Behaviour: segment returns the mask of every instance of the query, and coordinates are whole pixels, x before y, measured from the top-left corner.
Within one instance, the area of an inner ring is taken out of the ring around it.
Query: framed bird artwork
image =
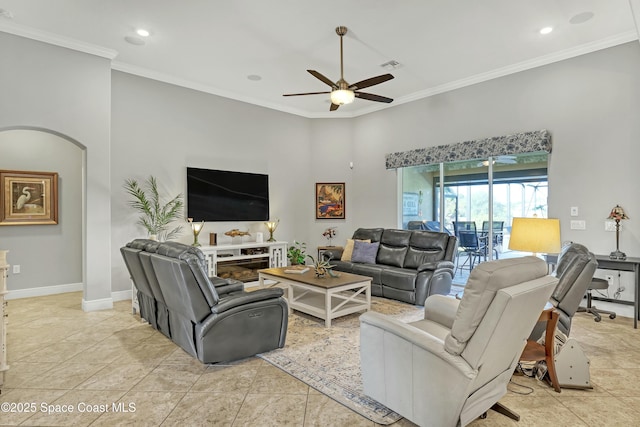
[[[0,225],[49,225],[58,223],[58,173],[52,172],[44,172],[22,171],[0,170],[0,183],[2,187],[2,197],[0,197]]]

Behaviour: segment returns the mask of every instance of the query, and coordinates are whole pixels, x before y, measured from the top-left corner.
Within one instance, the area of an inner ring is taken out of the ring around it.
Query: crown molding
[[[509,75],[612,47],[639,39],[639,30],[625,32],[614,36],[522,62],[437,86],[395,99],[392,104],[382,104],[376,103],[353,112],[346,111],[314,113],[247,96],[134,65],[112,60],[118,55],[117,51],[22,25],[11,22],[0,22],[0,31],[47,43],[106,58],[111,60],[111,69],[155,80],[222,97],[311,119],[322,118],[354,118],[425,98]],[[640,0],[630,0],[630,2],[640,2]]]
[[[446,92],[462,88],[494,79],[569,59],[604,49],[616,46],[639,39],[637,31],[629,31],[614,36],[578,46],[574,48],[564,50],[493,70],[488,72],[479,74],[431,88],[397,99],[396,105],[410,102]],[[368,111],[362,114],[368,114]]]
[[[118,52],[112,49],[84,42],[71,38],[40,30],[30,27],[12,22],[0,22],[0,31],[46,43],[82,52],[112,60],[118,55]]]
[[[111,66],[112,70],[119,71],[182,87],[246,103],[304,117],[308,117],[308,113],[302,110],[284,107],[279,104],[266,102],[262,100],[245,96],[240,94],[188,80],[146,68],[118,61],[112,61]]]

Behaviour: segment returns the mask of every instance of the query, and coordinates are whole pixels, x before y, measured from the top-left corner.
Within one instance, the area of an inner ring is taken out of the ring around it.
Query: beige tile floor
[[[252,358],[225,365],[207,366],[201,364],[131,313],[129,301],[117,302],[113,310],[85,313],[80,309],[81,293],[71,293],[9,301],[8,355],[10,366],[0,398],[0,403],[9,403],[20,412],[0,412],[0,425],[63,425],[84,426],[143,425],[300,426],[375,426],[371,422],[260,359]],[[640,333],[633,329],[630,318],[605,319],[600,323],[593,322],[588,314],[578,313],[571,334],[582,344],[591,360],[591,378],[595,388],[589,391],[563,389],[560,394],[533,379],[515,375],[509,393],[501,401],[522,416],[519,424],[490,410],[486,420],[476,420],[472,426],[640,426]],[[414,426],[409,421],[401,420],[394,426]],[[524,395],[528,390],[514,383],[530,386],[532,392]]]

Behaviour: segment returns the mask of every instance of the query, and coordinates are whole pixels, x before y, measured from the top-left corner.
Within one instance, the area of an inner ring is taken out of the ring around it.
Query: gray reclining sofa
[[[276,288],[245,292],[243,282],[207,277],[204,256],[199,249],[175,242],[160,243],[144,239],[136,239],[120,249],[132,279],[137,289],[141,317],[173,341],[188,353],[204,363],[215,363],[240,359],[271,350],[284,347],[288,322],[288,307],[282,289]]]
[[[416,230],[403,230],[376,228],[358,228],[353,235],[353,240],[371,240],[371,242],[379,242],[379,246],[375,259],[375,264],[340,261],[343,251],[335,250],[324,252],[324,259],[329,261],[335,271],[342,271],[372,277],[372,295],[394,299],[417,305],[424,305],[424,301],[429,295],[436,294],[446,295],[450,292],[454,271],[453,261],[456,250],[456,238],[446,233]]]

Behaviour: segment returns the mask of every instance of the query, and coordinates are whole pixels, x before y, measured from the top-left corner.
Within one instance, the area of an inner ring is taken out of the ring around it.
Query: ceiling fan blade
[[[339,105],[331,103],[330,107],[330,111],[334,111],[338,109],[339,107]]]
[[[349,89],[361,89],[376,85],[385,82],[394,78],[394,76],[390,74],[385,74],[374,77],[360,81],[349,86]]]
[[[337,88],[336,84],[320,73],[314,70],[306,70],[315,77],[331,87],[335,89],[337,89]]]
[[[312,95],[323,94],[327,94],[332,93],[329,91],[325,91],[321,92],[317,92],[301,93],[287,94],[283,94],[283,96],[295,96]]]
[[[393,99],[385,97],[378,95],[360,92],[355,92],[355,96],[359,98],[377,102],[390,103],[394,100]]]

